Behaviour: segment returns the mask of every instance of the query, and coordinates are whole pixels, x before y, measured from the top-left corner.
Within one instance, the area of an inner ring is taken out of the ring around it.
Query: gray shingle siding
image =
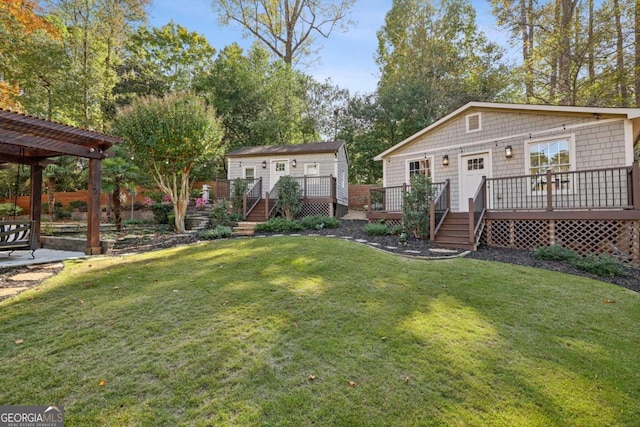
[[[400,186],[406,182],[406,160],[426,155],[433,156],[433,169],[434,181],[451,180],[452,209],[459,210],[459,162],[462,155],[473,152],[490,151],[491,177],[501,177],[528,174],[526,167],[526,148],[530,141],[565,136],[573,136],[575,143],[573,148],[572,169],[579,170],[625,166],[627,147],[625,128],[626,119],[604,120],[589,114],[575,115],[537,112],[479,110],[481,114],[482,131],[466,133],[466,115],[479,112],[471,109],[396,150],[381,160],[385,163],[384,186]],[[510,160],[505,157],[505,148],[508,144],[512,146],[514,154]],[[448,167],[442,166],[442,158],[446,153],[450,160]]]

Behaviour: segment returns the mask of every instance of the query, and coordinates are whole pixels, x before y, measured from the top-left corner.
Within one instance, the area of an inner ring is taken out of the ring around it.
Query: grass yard
[[[0,303],[0,402],[4,405],[64,405],[66,426],[282,425],[379,426],[445,425],[472,426],[637,426],[640,415],[640,295],[613,285],[536,269],[465,259],[431,262],[409,260],[339,239],[304,237],[269,238],[220,241],[121,258],[101,258],[69,263],[63,272],[39,288]]]

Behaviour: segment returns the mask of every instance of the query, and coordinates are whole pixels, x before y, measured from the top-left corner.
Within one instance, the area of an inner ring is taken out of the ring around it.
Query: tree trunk
[[[121,203],[120,182],[120,178],[116,177],[115,179],[113,192],[112,193],[112,199],[114,216],[116,228],[118,232],[122,231]]]
[[[592,82],[595,80],[595,60],[594,47],[595,43],[594,38],[594,0],[589,0],[588,33],[588,67],[589,81]]]
[[[613,0],[614,15],[616,31],[616,53],[617,73],[618,86],[620,91],[621,103],[623,107],[628,106],[629,97],[624,66],[624,57],[623,38],[620,7],[619,0]]]
[[[55,177],[49,177],[47,181],[48,197],[48,203],[50,219],[53,222],[55,219]]]

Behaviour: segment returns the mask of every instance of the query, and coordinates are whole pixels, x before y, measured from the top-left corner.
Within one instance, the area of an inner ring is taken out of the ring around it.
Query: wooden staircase
[[[451,248],[470,250],[476,250],[477,242],[470,243],[469,238],[469,214],[466,212],[449,212],[437,232],[433,243],[439,246]]]
[[[255,222],[262,222],[266,220],[266,201],[263,197],[251,211],[247,216],[246,221]]]

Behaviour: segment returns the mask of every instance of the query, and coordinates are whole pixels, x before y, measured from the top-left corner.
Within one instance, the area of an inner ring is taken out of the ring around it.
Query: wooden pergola
[[[87,243],[85,252],[89,255],[101,253],[100,237],[101,162],[106,156],[106,152],[113,144],[121,142],[119,138],[96,132],[78,128],[0,109],[0,164],[10,163],[30,166],[30,219],[36,222],[33,231],[38,242],[40,237],[42,182],[43,170],[50,158],[66,155],[89,159],[89,185],[87,228]]]

